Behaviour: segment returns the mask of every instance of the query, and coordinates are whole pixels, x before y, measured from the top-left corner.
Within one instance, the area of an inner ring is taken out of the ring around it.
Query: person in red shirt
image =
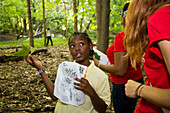
[[[136,62],[143,62],[144,67],[147,77],[145,85],[129,80],[125,88],[127,96],[132,98],[141,97],[134,113],[162,113],[163,111],[162,107],[170,110],[170,51],[169,53],[170,47],[170,0],[132,0],[128,10],[126,21],[125,32],[125,39],[127,50],[127,54],[131,61],[133,67],[136,68]]]
[[[132,113],[134,112],[137,100],[138,99],[134,99],[128,98],[125,94],[125,85],[129,79],[130,79],[143,83],[143,76],[140,62],[136,64],[137,66],[136,70],[132,67],[129,61],[129,59],[125,59],[124,56],[127,53],[125,48],[124,47],[123,39],[124,37],[124,32],[120,32],[115,36],[115,40],[113,44],[108,48],[107,53],[108,58],[111,64],[112,65],[104,65],[99,63],[99,61],[94,58],[95,65],[97,66],[104,71],[110,73],[110,81],[111,81],[113,85],[112,92],[112,97],[113,105],[115,113]],[[125,18],[127,11],[127,10],[129,3],[126,3],[124,6],[123,11],[121,17],[122,22],[121,23],[124,27],[125,23]]]

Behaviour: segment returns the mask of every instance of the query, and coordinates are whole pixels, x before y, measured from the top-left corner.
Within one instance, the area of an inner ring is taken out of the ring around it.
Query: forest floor
[[[0,113],[28,113],[32,112],[41,113],[53,113],[57,101],[52,101],[47,92],[42,81],[41,76],[38,75],[35,68],[33,68],[26,62],[25,58],[22,58],[17,61],[12,61],[8,60],[5,62],[0,62]],[[64,61],[72,61],[68,48],[65,44],[60,46],[51,46],[47,47],[48,51],[46,52],[42,52],[35,55],[35,57],[39,59],[43,64],[43,67],[46,69],[46,73],[53,83],[55,80],[56,74],[58,67],[59,64]],[[4,55],[2,54],[7,54],[15,52],[15,49],[10,49],[6,50],[0,50],[0,56]],[[114,113],[113,109],[110,105],[107,110],[107,113]]]

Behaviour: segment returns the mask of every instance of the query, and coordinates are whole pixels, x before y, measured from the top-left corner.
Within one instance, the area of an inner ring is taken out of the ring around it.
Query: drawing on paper
[[[57,74],[57,76],[55,84],[54,95],[57,97],[63,102],[67,104],[71,104],[77,106],[84,103],[85,101],[85,96],[83,92],[74,88],[74,82],[78,82],[73,79],[78,78],[84,77],[83,76],[85,73],[87,67],[76,63],[74,62],[64,62],[60,64],[59,67]]]

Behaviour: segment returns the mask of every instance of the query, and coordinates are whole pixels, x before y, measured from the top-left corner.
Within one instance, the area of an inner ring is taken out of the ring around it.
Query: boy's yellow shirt
[[[87,67],[86,74],[86,78],[89,82],[90,84],[94,89],[101,99],[103,99],[107,105],[110,105],[111,99],[110,87],[108,77],[108,75],[107,75],[101,70],[95,66],[93,60],[89,67]],[[60,100],[58,100],[54,113],[97,113],[97,112],[94,108],[90,98],[87,94],[85,94],[86,102],[83,104],[77,107],[78,106],[75,106],[67,104],[62,103]]]

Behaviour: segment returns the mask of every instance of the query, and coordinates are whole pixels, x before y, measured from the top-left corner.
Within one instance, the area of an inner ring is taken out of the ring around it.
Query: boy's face
[[[92,44],[91,43],[89,44],[87,39],[85,39],[79,36],[77,36],[75,37],[70,40],[69,49],[73,57],[76,61],[78,63],[82,64],[89,61],[90,50],[94,49],[93,48]]]

